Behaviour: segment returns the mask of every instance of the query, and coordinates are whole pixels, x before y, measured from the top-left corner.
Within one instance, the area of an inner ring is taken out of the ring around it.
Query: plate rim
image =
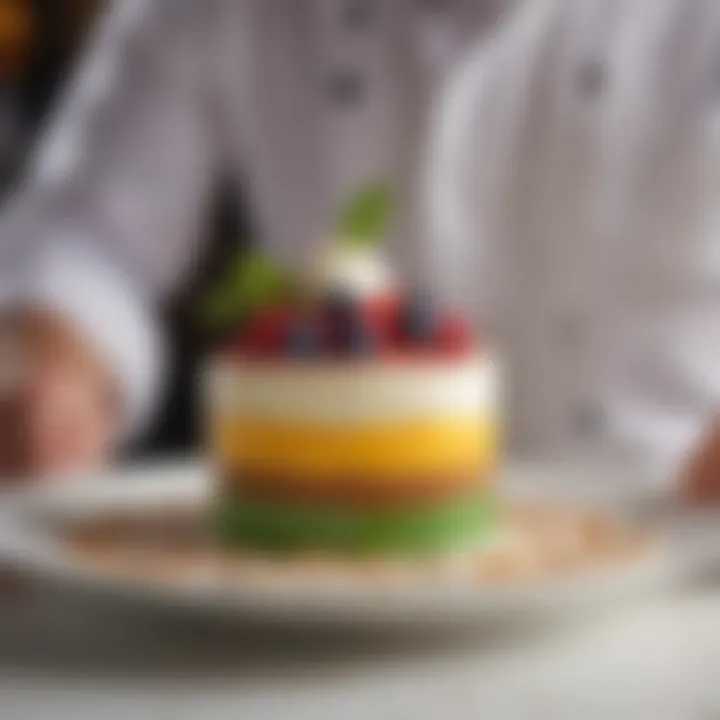
[[[0,528],[0,552],[11,555],[18,565],[53,580],[71,584],[85,590],[104,592],[123,597],[258,619],[364,623],[414,624],[420,622],[451,624],[503,616],[542,615],[577,606],[590,606],[610,597],[665,587],[676,579],[675,565],[662,542],[639,561],[578,576],[521,582],[503,586],[464,582],[444,585],[429,581],[368,587],[359,593],[356,585],[309,584],[277,588],[238,587],[235,583],[179,583],[135,581],[98,570],[59,551],[62,546],[31,527],[27,514],[59,507],[61,502],[72,506],[104,499],[106,504],[119,496],[139,503],[138,496],[163,498],[183,493],[208,492],[209,464],[194,459],[137,465],[89,476],[76,483],[19,492],[0,498]],[[553,472],[546,468],[541,473]]]

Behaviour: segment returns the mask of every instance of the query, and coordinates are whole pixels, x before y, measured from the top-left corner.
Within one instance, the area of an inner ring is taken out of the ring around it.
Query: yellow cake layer
[[[270,476],[338,479],[363,476],[368,481],[391,481],[409,476],[432,477],[477,470],[479,474],[490,472],[495,466],[498,453],[497,429],[494,420],[472,417],[430,417],[360,425],[325,425],[256,420],[245,417],[216,418],[213,441],[218,459],[225,468],[251,471]]]

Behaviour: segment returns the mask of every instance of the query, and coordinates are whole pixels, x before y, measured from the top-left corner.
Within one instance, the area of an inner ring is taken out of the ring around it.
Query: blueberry
[[[330,341],[335,348],[343,350],[347,347],[353,328],[363,323],[362,308],[353,296],[342,290],[335,290],[328,293],[324,299],[323,310]]]
[[[293,357],[313,357],[318,354],[322,346],[322,339],[319,331],[311,322],[299,320],[291,323],[287,330],[286,341],[286,349],[289,355]]]
[[[364,323],[352,325],[345,339],[345,348],[349,355],[359,357],[366,357],[371,355],[375,352],[377,345],[377,339],[369,327]]]
[[[361,309],[355,298],[347,292],[341,289],[330,290],[324,300],[325,310],[329,318],[333,325],[346,327],[356,322],[361,315]]]
[[[431,297],[426,293],[419,292],[410,296],[406,302],[402,315],[402,331],[410,340],[421,343],[430,342],[434,337],[437,326],[437,315]]]
[[[335,351],[352,356],[366,356],[373,353],[377,345],[377,340],[365,317],[362,303],[352,295],[341,289],[335,289],[327,294],[324,300],[324,309],[328,324],[330,342]]]

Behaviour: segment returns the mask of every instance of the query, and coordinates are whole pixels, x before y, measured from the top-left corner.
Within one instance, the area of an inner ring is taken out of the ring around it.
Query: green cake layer
[[[215,507],[215,526],[222,542],[231,547],[250,547],[281,551],[317,549],[353,553],[440,553],[478,541],[494,524],[496,504],[488,491],[454,498],[443,502],[403,508],[359,509],[311,506],[248,498],[221,498]]]

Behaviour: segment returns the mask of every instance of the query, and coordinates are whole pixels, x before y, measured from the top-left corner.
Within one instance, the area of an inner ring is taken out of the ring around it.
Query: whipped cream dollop
[[[312,275],[313,285],[320,291],[340,288],[357,297],[363,298],[387,293],[397,289],[397,283],[389,264],[381,252],[376,247],[354,246],[335,241],[320,256],[316,262]]]

